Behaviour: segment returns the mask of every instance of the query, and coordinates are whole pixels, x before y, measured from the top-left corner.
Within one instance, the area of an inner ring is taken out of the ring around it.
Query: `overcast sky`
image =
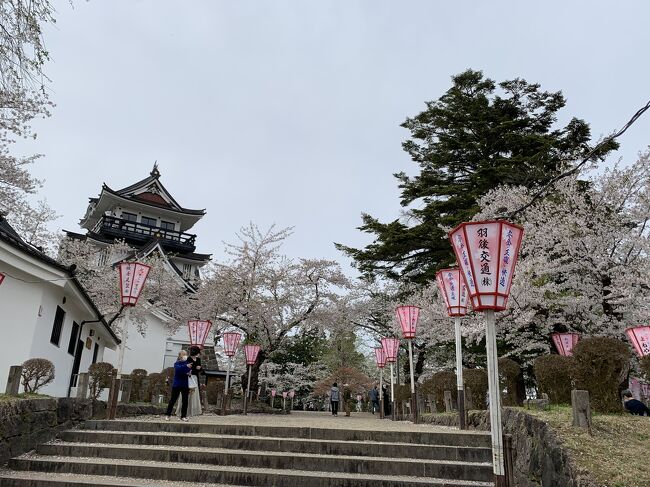
[[[55,226],[79,232],[78,221],[85,212],[88,197],[97,196],[104,181],[116,190],[147,176],[157,159],[163,182],[183,207],[207,209],[207,215],[196,227],[199,251],[222,256],[222,240],[232,241],[237,230],[251,220],[259,225],[295,226],[295,233],[284,249],[292,257],[323,257],[348,262],[333,248],[333,241],[359,246],[369,241],[357,230],[363,210],[384,220],[397,218],[400,210],[394,172],[416,168],[400,147],[408,132],[398,126],[450,87],[450,76],[469,68],[480,69],[497,81],[518,77],[541,83],[545,90],[562,90],[568,100],[564,121],[574,115],[588,120],[596,138],[622,125],[650,96],[648,53],[650,5],[646,2],[564,1],[537,2],[325,0],[249,1],[76,0],[73,7],[64,0],[57,2],[57,24],[44,35],[52,60],[47,67],[52,98],[56,105],[51,118],[37,125],[40,138],[27,149],[45,154],[33,171],[46,180],[42,194],[61,216]],[[622,138],[620,155],[628,162],[650,143],[649,113]]]

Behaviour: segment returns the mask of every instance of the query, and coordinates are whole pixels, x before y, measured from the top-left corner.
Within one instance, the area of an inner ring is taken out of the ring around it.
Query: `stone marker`
[[[130,379],[123,379],[122,382],[121,389],[122,389],[120,398],[120,402],[123,403],[128,403],[130,402],[130,398],[132,387],[132,380]]]
[[[437,411],[436,412],[435,398],[433,394],[430,394],[426,396],[429,403],[430,412],[434,415]]]
[[[77,379],[77,399],[85,399],[88,397],[89,375],[88,373],[79,373]]]
[[[592,418],[588,391],[584,390],[572,390],[571,394],[573,418],[573,425],[587,429],[591,431]]]
[[[465,389],[465,410],[468,411],[475,409],[474,406],[473,397],[471,388],[465,386],[464,391]]]
[[[445,390],[444,393],[444,397],[445,411],[447,412],[451,412],[454,410],[451,391]]]
[[[22,366],[19,365],[15,366],[11,366],[9,372],[6,388],[6,395],[18,395],[19,391],[22,370]]]

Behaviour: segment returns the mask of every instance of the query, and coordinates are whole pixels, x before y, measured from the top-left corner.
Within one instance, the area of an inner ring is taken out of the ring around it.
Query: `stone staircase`
[[[316,487],[463,486],[484,487],[493,486],[489,435],[481,432],[435,431],[376,431],[284,426],[272,426],[120,420],[86,422],[82,429],[64,431],[57,440],[40,445],[36,451],[11,460],[8,471],[0,471],[0,487],[58,487],[151,486],[205,487],[241,486]]]

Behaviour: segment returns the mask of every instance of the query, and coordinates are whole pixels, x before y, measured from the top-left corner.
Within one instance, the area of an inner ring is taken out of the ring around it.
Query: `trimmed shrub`
[[[522,378],[522,373],[520,365],[515,361],[506,357],[498,358],[499,378],[500,388],[502,392],[502,406],[515,406],[521,404],[522,401],[519,400],[518,391],[519,382]],[[504,388],[507,392],[503,392]]]
[[[109,388],[111,384],[113,365],[109,363],[99,362],[91,365],[88,370],[90,379],[89,382],[90,398],[93,400],[97,400],[105,388]]]
[[[488,379],[486,369],[464,369],[463,374],[463,379],[465,387],[471,389],[473,408],[480,409],[486,409],[486,398],[488,390]]]
[[[134,369],[130,375],[132,383],[131,396],[131,402],[137,402],[145,400],[144,394],[145,390],[145,380],[148,374],[148,372],[144,369]]]
[[[165,380],[166,388],[163,394],[170,396],[174,378],[175,371],[174,367],[168,367],[162,371]]]
[[[444,391],[447,390],[451,391],[453,401],[457,401],[457,389],[456,376],[455,372],[449,371],[444,371],[433,374],[432,378],[433,382],[433,390],[435,398],[436,408],[437,411],[445,411],[444,396]]]
[[[627,344],[616,339],[603,337],[594,337],[580,340],[573,350],[575,384],[577,389],[589,391],[592,409],[600,413],[613,412],[620,412],[622,408],[620,400],[619,388],[626,378],[629,370],[630,353]]]
[[[556,354],[552,354],[538,357],[534,361],[533,368],[539,392],[547,394],[552,404],[571,404],[572,377],[572,372],[574,368],[574,362],[572,357],[568,357]]]
[[[646,380],[650,381],[650,355],[649,355],[642,357],[640,360],[640,367],[642,372],[645,376]]]
[[[36,393],[44,386],[52,382],[55,377],[55,368],[53,363],[47,359],[39,358],[26,360],[22,365],[21,378],[25,393]]]

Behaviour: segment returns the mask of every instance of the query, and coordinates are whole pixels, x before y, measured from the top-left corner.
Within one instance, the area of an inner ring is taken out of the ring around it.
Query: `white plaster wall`
[[[125,351],[123,367],[123,373],[128,374],[137,368],[145,369],[149,373],[162,372],[167,338],[167,331],[165,323],[159,318],[151,314],[147,314],[147,327],[144,336],[139,333],[133,325],[130,326]],[[118,360],[119,349],[114,351],[106,349],[104,353],[104,361],[111,363],[117,366]],[[122,322],[117,325],[121,326]]]
[[[19,281],[7,276],[0,286],[0,335],[4,344],[2,353],[0,353],[0,394],[5,392],[9,368],[13,365],[19,365],[29,358],[30,347],[42,294],[42,288],[40,284],[30,284]],[[28,280],[30,276],[10,266],[0,259],[0,271]]]

